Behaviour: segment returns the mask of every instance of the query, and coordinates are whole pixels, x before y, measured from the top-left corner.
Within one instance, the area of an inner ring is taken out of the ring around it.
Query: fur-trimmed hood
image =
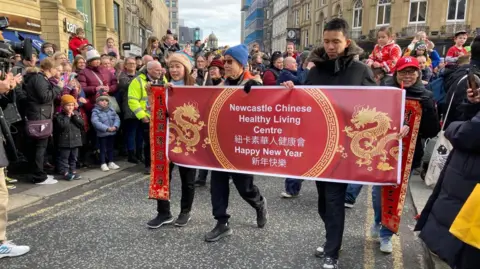
[[[315,63],[324,62],[328,60],[329,60],[325,50],[323,46],[318,48],[317,48],[311,52],[309,56],[307,61],[310,61]],[[363,49],[357,45],[355,41],[351,40],[351,42],[349,46],[345,49],[345,56],[341,56],[337,59],[348,58],[352,58],[355,56],[360,55],[364,53]]]

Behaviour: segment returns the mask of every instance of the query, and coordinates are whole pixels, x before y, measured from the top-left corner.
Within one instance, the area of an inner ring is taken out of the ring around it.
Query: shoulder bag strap
[[[455,96],[456,90],[457,89],[455,89],[452,95],[452,97],[449,103],[445,117],[444,121],[445,123],[447,119]],[[460,79],[456,86],[458,87],[458,86],[463,80],[467,78],[468,75],[466,75]],[[443,124],[441,131],[444,131],[445,124]]]
[[[102,87],[103,86],[104,86],[103,82],[102,81],[96,73],[92,70],[90,70],[97,79]]]

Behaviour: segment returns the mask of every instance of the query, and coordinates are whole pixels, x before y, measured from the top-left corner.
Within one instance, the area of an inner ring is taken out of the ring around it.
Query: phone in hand
[[[474,97],[477,97],[479,94],[480,78],[471,70],[470,70],[467,76],[467,82],[468,88],[472,89]]]

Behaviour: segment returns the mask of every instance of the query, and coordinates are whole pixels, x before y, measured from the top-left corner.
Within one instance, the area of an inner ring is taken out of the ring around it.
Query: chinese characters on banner
[[[404,92],[396,88],[374,87],[343,88],[339,87],[307,87],[291,90],[280,87],[255,88],[248,95],[240,88],[203,87],[200,92],[197,87],[175,87],[168,95],[169,120],[168,125],[168,157],[172,162],[189,167],[204,169],[329,181],[387,185],[400,183],[399,141],[397,137],[403,116]],[[155,117],[158,113],[154,113],[154,124],[157,124]]]
[[[402,214],[407,192],[409,180],[415,148],[419,130],[422,113],[422,109],[419,101],[415,100],[406,100],[404,117],[404,121],[411,129],[408,135],[403,138],[402,163],[402,179],[400,185],[388,186],[384,186],[382,189],[382,224],[390,230],[397,234],[400,224],[400,219]]]

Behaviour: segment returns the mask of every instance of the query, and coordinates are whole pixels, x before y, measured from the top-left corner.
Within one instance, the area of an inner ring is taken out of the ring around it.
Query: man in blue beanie
[[[232,234],[232,230],[228,224],[229,215],[227,213],[229,194],[229,179],[232,179],[241,197],[255,209],[257,214],[257,227],[262,228],[266,225],[267,219],[267,214],[266,199],[260,193],[259,189],[253,183],[254,178],[253,175],[227,172],[212,171],[211,178],[211,195],[212,209],[214,217],[217,221],[217,223],[213,230],[206,234],[205,239],[208,242],[213,242]],[[244,90],[249,93],[251,86],[261,85],[260,81],[255,80],[253,76],[244,71],[248,61],[248,51],[246,45],[239,45],[230,48],[225,52],[224,57],[225,80],[224,85],[229,86],[244,86]]]

